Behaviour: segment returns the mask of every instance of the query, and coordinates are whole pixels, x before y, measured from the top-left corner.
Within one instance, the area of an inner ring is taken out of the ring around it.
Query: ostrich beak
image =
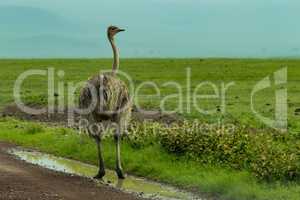
[[[118,32],[122,32],[126,30],[124,29],[118,29]]]

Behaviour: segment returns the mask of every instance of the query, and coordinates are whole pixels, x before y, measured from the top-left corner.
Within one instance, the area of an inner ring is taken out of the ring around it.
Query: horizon
[[[125,56],[121,55],[120,60],[125,59],[213,59],[211,60],[220,59],[231,59],[236,60],[241,59],[243,60],[248,59],[253,60],[251,59],[257,60],[255,59],[259,60],[276,59],[274,60],[281,59],[293,59],[297,60],[300,59],[300,55],[298,56],[273,56],[268,57],[262,56],[235,56],[237,57],[231,56],[221,56],[217,57],[213,56],[208,56],[204,57],[200,56],[175,56],[157,57],[159,56],[153,57],[148,56],[142,57],[137,57]],[[101,57],[101,55],[97,57],[95,56],[84,56],[64,57],[51,57],[53,56],[46,57],[33,57],[35,56],[29,57],[25,56],[23,57],[17,56],[13,57],[5,56],[0,57],[1,60],[29,60],[34,59],[41,60],[45,60],[66,59],[75,59],[73,60],[80,59],[112,59],[114,54],[110,53],[113,54],[109,56],[105,56]]]
[[[112,23],[126,29],[125,33],[120,34],[116,40],[121,53],[121,58],[300,58],[300,30],[297,20],[300,16],[298,9],[300,2],[293,0],[282,1],[278,0],[267,3],[256,0],[244,2],[237,0],[231,0],[224,2],[218,0],[210,1],[204,0],[200,1],[194,0],[183,2],[176,0],[170,0],[163,2],[152,0],[145,2],[134,0],[130,2],[123,2],[119,0],[99,2],[94,0],[75,2],[68,0],[63,2],[46,0],[42,2],[35,0],[29,0],[25,2],[18,0],[12,0],[8,3],[0,2],[0,21],[2,25],[0,36],[1,47],[0,52],[0,58],[98,58],[111,58],[111,50],[106,38],[106,27]]]

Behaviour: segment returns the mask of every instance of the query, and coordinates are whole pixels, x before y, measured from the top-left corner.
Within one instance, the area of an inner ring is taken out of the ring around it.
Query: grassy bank
[[[300,185],[294,182],[284,183],[269,183],[259,182],[251,175],[245,171],[239,171],[208,165],[202,165],[196,162],[190,161],[183,157],[178,157],[168,153],[158,145],[148,145],[144,147],[135,148],[124,140],[122,147],[122,156],[124,168],[127,172],[189,188],[193,188],[199,191],[219,195],[222,199],[241,200],[297,200],[300,196]],[[30,122],[23,122],[12,119],[1,118],[0,121],[0,140],[12,142],[27,147],[37,148],[42,151],[57,155],[74,159],[93,164],[97,164],[96,149],[92,140],[69,129],[58,127],[54,128],[50,128],[44,125]],[[110,168],[114,168],[114,145],[108,137],[104,143],[104,154],[106,165]]]

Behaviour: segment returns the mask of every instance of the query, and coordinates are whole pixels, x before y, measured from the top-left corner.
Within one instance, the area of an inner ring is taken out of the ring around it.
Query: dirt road
[[[72,176],[65,174],[52,171],[23,162],[6,153],[6,150],[14,146],[6,143],[0,142],[0,200],[87,200],[129,200],[134,200],[139,199],[132,195],[121,192],[107,186],[97,186],[95,182],[86,178],[76,176]]]

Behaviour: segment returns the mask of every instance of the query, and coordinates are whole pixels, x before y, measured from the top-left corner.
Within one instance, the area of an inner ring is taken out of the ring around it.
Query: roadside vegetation
[[[127,138],[124,138],[122,145],[122,158],[126,172],[180,186],[187,189],[208,194],[213,194],[221,199],[240,200],[267,200],[271,199],[276,200],[294,200],[299,199],[300,193],[300,186],[296,180],[292,181],[279,181],[280,178],[288,179],[293,178],[285,173],[280,171],[281,164],[277,166],[268,164],[273,162],[274,157],[266,157],[267,160],[262,159],[260,154],[256,155],[258,160],[262,160],[263,163],[256,162],[262,171],[252,171],[240,166],[239,170],[227,166],[229,161],[220,162],[223,153],[221,149],[214,152],[210,152],[210,147],[212,144],[201,141],[202,146],[207,148],[208,153],[203,154],[207,156],[200,157],[200,160],[191,158],[189,154],[185,154],[181,151],[174,153],[174,148],[173,139],[169,140],[167,134],[157,135],[157,130],[177,132],[176,128],[170,128],[162,127],[158,124],[135,124],[134,130],[138,130]],[[0,122],[0,140],[14,143],[26,147],[34,148],[38,150],[56,155],[73,159],[92,164],[97,164],[96,147],[93,141],[85,135],[81,135],[76,131],[62,127],[49,127],[45,124],[21,121],[9,118],[2,118]],[[114,144],[112,138],[108,137],[104,141],[104,156],[107,167],[113,168],[115,163]],[[273,175],[276,171],[280,172],[278,176],[273,176],[279,180],[266,181],[261,178],[270,178],[264,172],[264,165]],[[229,139],[225,141],[220,141],[222,145],[229,144],[233,141]],[[300,170],[292,167],[289,171],[294,173],[293,177],[297,175],[294,170]],[[255,178],[254,174],[261,174],[266,176]],[[144,133],[144,129],[150,134],[140,135],[138,133]],[[285,162],[280,160],[274,160],[275,163]],[[233,149],[240,145],[231,145]],[[247,158],[242,158],[238,163],[242,162]],[[158,139],[161,135],[162,139],[159,143]],[[217,157],[216,161],[209,160]],[[231,157],[237,156],[233,152]],[[242,140],[240,144],[246,141]],[[216,141],[214,145],[219,144]],[[155,134],[151,131],[155,130]]]
[[[135,123],[131,128],[128,143],[132,146],[138,148],[146,147],[152,144],[159,144],[168,152],[178,156],[183,156],[188,158],[201,164],[207,164],[236,169],[242,169],[248,171],[257,178],[261,180],[272,181],[295,181],[300,180],[300,145],[299,134],[294,135],[277,132],[273,130],[255,130],[245,127],[238,127],[233,131],[220,128],[216,128],[212,130],[205,129],[200,127],[198,122],[186,121],[180,124],[175,123],[169,126],[157,123]]]

